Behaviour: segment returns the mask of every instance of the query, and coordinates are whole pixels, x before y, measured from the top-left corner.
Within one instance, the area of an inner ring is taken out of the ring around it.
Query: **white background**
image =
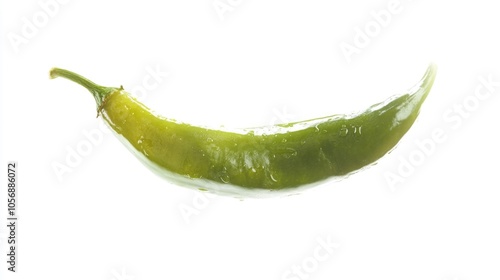
[[[427,0],[375,1],[234,1],[76,1],[2,1],[1,116],[2,165],[5,173],[7,160],[18,161],[18,273],[6,271],[5,178],[1,193],[1,279],[138,279],[434,279],[445,280],[500,279],[500,186],[498,176],[500,86],[493,87],[491,93],[481,87],[480,77],[500,82],[499,10],[487,1],[440,2]],[[68,68],[107,86],[123,86],[161,115],[190,123],[215,127],[250,127],[358,111],[408,89],[419,80],[431,60],[440,66],[436,82],[416,122],[394,151],[368,169],[339,182],[331,181],[292,197],[238,200],[230,197],[204,196],[194,190],[178,187],[151,174],[113,135],[102,132],[92,96],[84,89],[63,79],[48,80],[50,67]],[[425,155],[417,143],[429,143],[435,129],[444,133],[444,139]],[[85,155],[67,165],[71,152],[86,146]],[[143,83],[154,69],[161,73],[145,91]],[[340,46],[350,44],[358,51],[346,57]],[[388,183],[386,174],[398,175],[404,182]],[[58,177],[53,167],[63,165],[70,170]],[[320,243],[332,242],[336,247],[327,252]],[[213,4],[232,8],[218,13]],[[96,137],[90,147],[85,133]],[[411,168],[400,165],[412,159]],[[466,108],[461,116],[458,112],[465,102]],[[479,87],[481,100],[473,94]],[[390,17],[374,20],[390,12]]]

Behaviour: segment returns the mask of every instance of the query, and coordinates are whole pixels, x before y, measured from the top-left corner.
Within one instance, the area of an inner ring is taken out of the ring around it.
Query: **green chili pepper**
[[[435,79],[436,65],[430,65],[420,82],[405,94],[392,97],[384,102],[372,106],[362,113],[350,115],[335,115],[305,121],[237,131],[215,130],[182,123],[155,115],[149,109],[129,95],[123,88],[102,87],[75,73],[54,67],[50,72],[51,79],[60,76],[71,80],[87,88],[95,98],[98,113],[125,144],[148,166],[158,173],[178,184],[219,193],[244,196],[294,191],[303,186],[308,186],[334,176],[345,176],[373,163],[394,148],[416,119],[420,109],[430,90]]]

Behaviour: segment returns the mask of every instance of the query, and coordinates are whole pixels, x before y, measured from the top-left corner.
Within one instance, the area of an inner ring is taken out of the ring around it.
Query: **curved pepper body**
[[[347,175],[375,162],[392,149],[409,129],[417,117],[421,106],[428,94],[435,78],[436,67],[431,65],[420,82],[407,93],[373,106],[361,113],[353,115],[337,115],[300,122],[238,131],[225,131],[193,126],[164,118],[156,115],[120,88],[108,88],[97,86],[86,80],[87,84],[83,83],[94,95],[100,112],[107,123],[141,160],[159,173],[180,184],[193,186],[215,192],[247,196],[249,190],[255,190],[259,193],[280,190],[284,191],[319,182],[331,177]],[[84,78],[63,69],[53,69],[50,76],[63,76],[78,82]]]

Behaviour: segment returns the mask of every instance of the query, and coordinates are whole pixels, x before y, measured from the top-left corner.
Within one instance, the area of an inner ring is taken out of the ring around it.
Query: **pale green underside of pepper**
[[[280,193],[289,193],[331,178],[341,178],[372,164],[395,147],[412,125],[417,117],[421,106],[430,91],[435,78],[436,66],[430,65],[420,82],[404,94],[392,97],[384,102],[372,106],[362,113],[351,115],[335,115],[307,121],[253,129],[229,131],[198,127],[170,120],[156,115],[121,89],[101,88],[102,93],[108,91],[101,105],[98,101],[98,106],[102,111],[104,119],[126,145],[144,163],[158,174],[177,184],[240,197]]]

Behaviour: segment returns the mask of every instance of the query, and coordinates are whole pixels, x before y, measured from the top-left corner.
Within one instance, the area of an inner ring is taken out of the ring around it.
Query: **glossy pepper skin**
[[[186,185],[209,191],[239,196],[245,196],[285,192],[316,183],[331,177],[347,175],[373,163],[390,151],[410,128],[419,114],[420,107],[428,95],[435,78],[436,66],[430,65],[420,82],[404,94],[390,98],[386,101],[372,106],[362,113],[350,115],[335,115],[306,121],[238,131],[226,131],[210,129],[177,122],[155,115],[121,88],[102,87],[72,72],[54,67],[50,73],[51,78],[61,76],[78,83],[87,88],[93,95],[97,104],[98,112],[117,135],[144,163],[160,174],[181,185]]]

